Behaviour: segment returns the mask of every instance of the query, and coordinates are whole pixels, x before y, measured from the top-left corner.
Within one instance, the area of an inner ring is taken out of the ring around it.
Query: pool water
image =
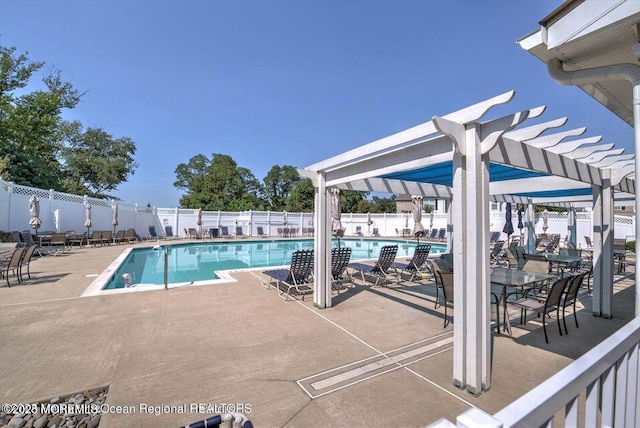
[[[168,259],[168,283],[190,283],[200,281],[210,281],[218,278],[216,272],[223,271],[289,265],[291,260],[292,253],[297,250],[313,249],[313,239],[289,240],[264,240],[249,241],[191,243],[167,245]],[[164,245],[161,249],[145,248],[134,248],[116,271],[111,280],[103,289],[114,289],[128,286],[164,284]],[[377,258],[381,247],[385,245],[398,245],[397,258],[412,257],[416,245],[416,241],[378,240],[341,238],[340,246],[352,247],[352,260]],[[431,253],[445,252],[445,246],[441,244],[432,244]],[[338,246],[338,241],[334,238],[333,247]]]

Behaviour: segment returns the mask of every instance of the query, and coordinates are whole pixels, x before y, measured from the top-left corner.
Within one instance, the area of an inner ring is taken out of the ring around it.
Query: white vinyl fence
[[[314,213],[285,213],[269,211],[246,211],[240,212],[218,211],[203,211],[201,225],[197,224],[197,209],[170,208],[154,208],[118,202],[118,230],[133,228],[142,236],[147,236],[149,227],[154,225],[158,234],[162,234],[166,226],[170,226],[175,236],[186,236],[185,229],[194,228],[206,236],[210,228],[228,227],[230,233],[235,235],[236,227],[241,227],[244,236],[258,236],[258,227],[262,227],[263,233],[270,236],[278,236],[278,228],[297,229],[297,236],[301,236],[304,229],[313,229]],[[40,219],[42,223],[40,231],[64,232],[69,231],[84,232],[85,206],[88,202],[92,207],[92,230],[113,230],[111,201],[22,186],[0,180],[0,231],[25,230],[29,229],[29,199],[34,194],[40,199]],[[343,213],[341,220],[347,236],[356,236],[358,230],[365,236],[373,235],[376,230],[378,235],[392,237],[403,235],[403,229],[413,231],[414,223],[412,213],[374,213],[370,215],[373,224],[368,224],[367,214]],[[615,216],[614,237],[635,240],[635,217]],[[590,211],[577,212],[576,219],[578,244],[585,246],[584,236],[592,237],[593,226]],[[567,234],[567,213],[550,212],[547,233],[557,233],[564,238]],[[434,212],[432,224],[430,214],[423,213],[422,224],[426,230],[447,228],[447,216],[442,207]],[[490,231],[502,231],[506,219],[502,204],[497,204],[497,208],[490,211]],[[543,233],[541,216],[537,214],[535,225],[535,233]],[[515,234],[521,233],[517,226],[517,210],[512,215]],[[503,233],[501,239],[507,239]]]

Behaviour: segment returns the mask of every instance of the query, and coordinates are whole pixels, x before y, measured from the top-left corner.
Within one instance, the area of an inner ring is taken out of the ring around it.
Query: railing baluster
[[[638,408],[638,403],[640,399],[640,344],[636,344],[628,353],[628,370],[627,374],[626,407],[626,413],[624,421],[624,426],[631,426],[640,427],[640,411]]]
[[[615,363],[601,375],[601,389],[602,389],[600,397],[601,401],[601,425],[607,427],[614,427],[614,405],[616,389],[615,388]]]
[[[565,409],[565,427],[578,427],[578,415],[579,411],[578,407],[578,397],[576,397],[570,401],[566,404]]]
[[[615,397],[625,397],[627,388],[628,360],[628,354],[624,354],[617,362],[615,366],[616,367],[615,386]],[[619,426],[620,422],[625,420],[626,410],[626,400],[622,399],[616,399],[614,407],[614,420],[617,421]]]
[[[599,401],[600,391],[600,382],[599,378],[592,383],[587,386],[586,391],[585,419],[585,426],[593,427],[598,426],[597,422],[598,418]]]

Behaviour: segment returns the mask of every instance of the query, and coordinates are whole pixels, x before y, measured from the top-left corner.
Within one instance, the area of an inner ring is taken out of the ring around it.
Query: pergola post
[[[321,308],[327,308],[331,307],[331,285],[330,287],[331,263],[330,257],[331,249],[331,225],[330,202],[329,192],[326,186],[325,173],[319,172],[317,178],[317,182],[315,188],[315,215],[314,256],[314,306]]]
[[[592,216],[593,220],[593,287],[592,315],[610,318],[612,314],[613,274],[613,208],[612,189],[610,185],[610,174],[609,170],[602,170],[602,186],[593,186],[594,199]]]
[[[576,217],[576,212],[575,207],[572,206],[568,208],[567,230],[568,242],[572,243],[574,247],[577,247],[577,241],[576,236],[577,232]],[[566,246],[566,241],[565,244]]]
[[[451,210],[454,230],[453,239],[454,279],[454,385],[460,388],[466,388],[469,393],[478,396],[481,392],[490,388],[491,369],[490,358],[490,313],[489,290],[490,285],[488,264],[489,260],[489,168],[488,156],[483,156],[483,146],[480,138],[481,127],[477,122],[464,125],[441,118],[434,118],[435,125],[445,134],[450,136],[454,142],[453,167],[453,202]]]
[[[525,226],[527,231],[526,252],[529,254],[535,254],[535,206],[530,200],[527,205],[526,212]]]
[[[451,200],[442,200],[445,206],[445,210],[447,215],[447,224],[446,247],[446,252],[448,253],[452,252],[453,244],[453,230],[452,209],[452,205]]]

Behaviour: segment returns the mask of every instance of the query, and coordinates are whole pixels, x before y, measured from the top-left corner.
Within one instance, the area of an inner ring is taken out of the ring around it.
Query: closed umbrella
[[[283,211],[283,224],[286,225],[288,224],[288,215],[286,211]]]
[[[419,243],[419,238],[424,235],[424,228],[421,222],[422,218],[422,197],[418,196],[412,196],[412,206],[414,222],[414,228],[413,233]]]
[[[371,217],[371,213],[369,211],[367,214],[367,219],[368,233],[370,236],[370,227],[373,223],[373,221]]]
[[[542,227],[543,230],[546,234],[546,232],[549,227],[548,223],[548,219],[549,213],[547,209],[545,209],[542,213],[543,224]]]
[[[506,203],[505,216],[505,225],[503,229],[503,233],[507,234],[507,242],[509,241],[511,233],[512,235],[514,231],[514,230],[512,222],[512,208],[511,203]]]
[[[200,207],[197,212],[197,224],[199,227],[199,234],[201,238],[202,236],[202,210]]]
[[[522,208],[518,209],[517,214],[518,222],[517,227],[520,231],[520,245],[523,245],[524,240],[523,237],[522,229],[524,228],[523,219],[523,211],[525,211]]]
[[[87,234],[89,234],[89,229],[90,229],[92,225],[91,218],[91,205],[87,203],[85,206],[85,220],[84,225],[87,229]]]
[[[331,190],[331,200],[332,232],[332,236],[339,238],[344,235],[344,231],[342,227],[341,220],[341,210],[340,193],[339,189],[333,188]],[[340,241],[338,238],[338,248],[340,245]]]
[[[116,226],[118,226],[118,204],[116,200],[112,200],[111,209],[112,207],[112,223],[111,223],[113,227],[113,237],[115,243]]]
[[[431,231],[433,229],[434,217],[434,213],[433,210],[430,214],[429,219],[430,217],[430,225],[429,227]]]
[[[30,227],[36,231],[36,237],[37,235],[37,231],[41,225],[41,221],[39,218],[39,201],[36,195],[32,195],[29,201],[29,206],[30,218],[29,223]]]

